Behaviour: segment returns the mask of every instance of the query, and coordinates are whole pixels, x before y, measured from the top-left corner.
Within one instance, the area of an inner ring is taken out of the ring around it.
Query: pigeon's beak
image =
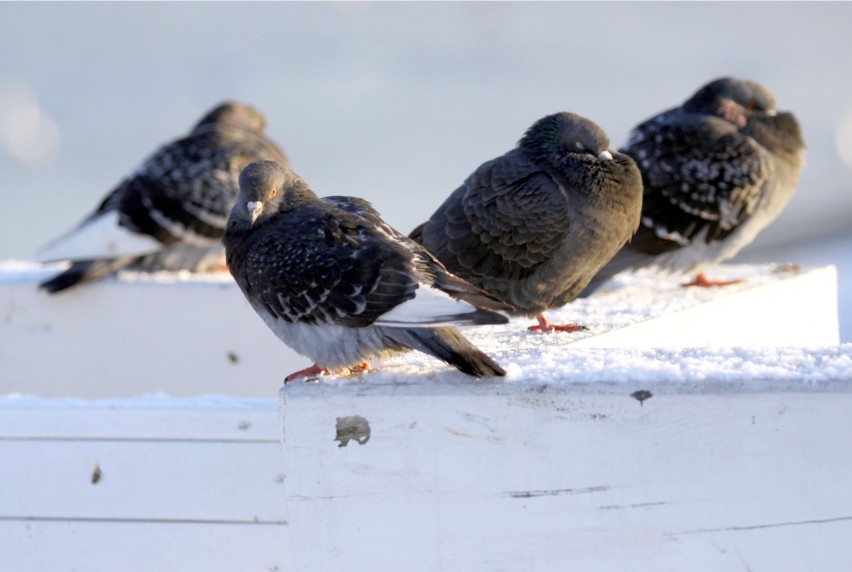
[[[247,207],[250,217],[251,223],[254,224],[254,223],[263,211],[263,206],[264,206],[262,201],[251,201],[247,203]]]

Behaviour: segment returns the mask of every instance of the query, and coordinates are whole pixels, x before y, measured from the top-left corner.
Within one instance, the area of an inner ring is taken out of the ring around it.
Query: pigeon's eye
[[[277,195],[278,191],[278,189],[276,188],[272,188],[270,192],[270,197],[274,197]]]
[[[750,110],[757,110],[761,109],[761,107],[755,100],[751,99],[746,102],[746,103],[745,107]]]

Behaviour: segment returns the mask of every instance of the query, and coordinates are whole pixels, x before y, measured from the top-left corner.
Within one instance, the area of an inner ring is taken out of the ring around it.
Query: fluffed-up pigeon
[[[574,324],[554,325],[543,312],[570,303],[586,286],[591,279],[633,235],[639,223],[642,189],[641,175],[631,157],[611,150],[608,136],[597,124],[577,114],[562,112],[541,118],[529,128],[514,149],[481,165],[452,193],[427,222],[415,229],[411,235],[444,264],[452,272],[515,306],[517,314],[537,317],[538,323],[531,330],[554,331],[574,331],[583,327]]]
[[[287,376],[286,380],[326,373],[345,373],[367,369],[370,361],[413,349],[436,357],[473,376],[501,376],[505,371],[459,332],[455,325],[502,324],[509,320],[495,311],[511,311],[511,306],[451,274],[421,246],[389,226],[366,200],[348,197],[319,198],[299,176],[288,167],[270,160],[247,165],[240,177],[240,193],[229,219],[224,238],[228,268],[251,305],[273,332],[292,349],[316,362],[313,366]]]
[[[624,270],[652,266],[666,273],[697,273],[696,279],[685,285],[708,286],[724,285],[740,281],[711,281],[704,273],[705,268],[733,257],[778,216],[794,193],[804,161],[805,146],[798,121],[792,113],[776,111],[774,94],[758,83],[727,77],[707,83],[682,105],[656,115],[637,126],[622,151],[636,160],[642,173],[644,189],[641,225],[635,236],[594,279],[584,294],[590,294],[609,278]]]
[[[40,286],[52,294],[80,283],[100,279],[123,268],[145,271],[172,270],[206,271],[224,264],[224,252],[221,242],[228,216],[237,197],[239,172],[250,162],[267,159],[287,163],[287,158],[281,149],[264,134],[266,118],[252,106],[237,102],[226,102],[214,108],[202,118],[187,136],[160,147],[106,197],[97,209],[72,231],[46,247],[37,257],[42,262],[71,261],[70,267]]]

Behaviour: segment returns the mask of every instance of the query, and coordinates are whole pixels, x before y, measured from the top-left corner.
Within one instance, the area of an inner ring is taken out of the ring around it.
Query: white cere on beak
[[[777,115],[777,110],[775,109],[768,109],[766,112],[766,114],[770,116],[774,116]]]
[[[612,160],[613,158],[611,152],[608,150],[603,150],[597,157],[601,160]]]
[[[263,211],[263,206],[264,206],[262,201],[251,201],[247,203],[247,208],[250,215],[251,223],[253,224]]]

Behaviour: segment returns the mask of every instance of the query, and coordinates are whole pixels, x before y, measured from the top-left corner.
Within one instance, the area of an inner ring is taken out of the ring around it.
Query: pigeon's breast
[[[321,367],[332,368],[349,367],[378,358],[382,358],[398,352],[398,348],[388,347],[386,340],[382,337],[378,328],[372,326],[355,328],[331,324],[309,324],[298,322],[288,322],[279,318],[263,307],[255,306],[257,313],[278,338],[298,353],[307,357]]]

